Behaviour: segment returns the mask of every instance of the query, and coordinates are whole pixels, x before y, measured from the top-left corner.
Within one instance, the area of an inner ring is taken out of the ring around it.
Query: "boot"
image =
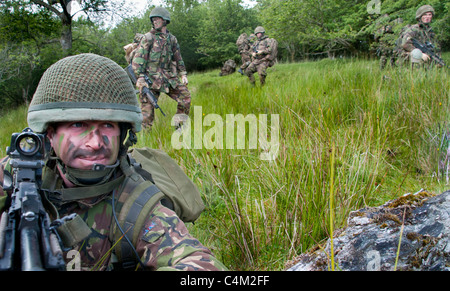
[[[263,85],[264,87],[265,83],[266,76],[262,75],[261,77],[260,75],[260,83],[262,87]]]

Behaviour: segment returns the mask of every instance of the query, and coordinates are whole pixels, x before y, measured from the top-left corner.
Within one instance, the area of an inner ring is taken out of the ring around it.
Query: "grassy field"
[[[251,87],[247,78],[237,73],[219,78],[218,71],[189,74],[189,88],[192,94],[191,120],[200,120],[200,127],[192,122],[192,141],[190,148],[175,149],[172,142],[174,131],[170,120],[176,109],[176,103],[163,94],[159,104],[168,116],[164,118],[157,110],[155,125],[151,132],[140,132],[138,145],[163,149],[176,159],[185,171],[199,186],[207,208],[195,224],[189,226],[191,232],[215,253],[232,270],[283,270],[288,261],[328,237],[331,229],[343,227],[349,212],[363,207],[378,205],[406,193],[416,192],[422,188],[435,193],[441,193],[449,188],[444,172],[439,169],[439,161],[445,157],[448,143],[444,137],[450,128],[449,109],[450,104],[449,77],[447,69],[413,70],[397,68],[380,71],[376,60],[324,60],[316,62],[279,64],[269,69],[265,87]],[[227,134],[226,129],[228,115],[254,116],[261,123],[267,115],[269,128],[279,118],[278,136],[269,130],[263,134],[268,141],[278,138],[275,160],[262,160],[260,155],[268,150],[259,142],[257,148],[252,147],[251,126]],[[26,109],[22,108],[8,113],[0,118],[0,152],[3,156],[11,134],[26,126]],[[231,150],[221,138],[236,142],[245,131],[245,147]],[[200,131],[201,142],[195,146],[193,133]],[[208,139],[224,148],[209,148]]]

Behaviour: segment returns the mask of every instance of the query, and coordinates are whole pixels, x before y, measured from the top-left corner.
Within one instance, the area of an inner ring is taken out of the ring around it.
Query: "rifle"
[[[0,270],[20,270],[27,271],[50,270],[65,270],[65,265],[58,239],[50,224],[50,218],[43,205],[41,198],[43,194],[40,189],[42,178],[42,169],[44,165],[45,151],[45,135],[37,134],[26,128],[20,133],[12,133],[11,144],[7,149],[13,174],[6,171],[3,183],[4,190],[11,191],[9,211],[2,213],[0,231]]]
[[[444,60],[435,54],[433,51],[434,46],[429,42],[427,42],[424,44],[423,44],[416,39],[413,38],[412,40],[413,46],[422,51],[422,53],[424,53],[428,55],[433,60],[440,65],[448,68],[449,66],[445,64]]]
[[[162,109],[161,109],[157,103],[157,100],[153,93],[150,90],[150,89],[144,86],[142,90],[143,95],[147,97],[147,98],[153,106],[155,108],[160,110],[164,117],[165,116],[166,116]],[[130,63],[125,69],[132,82],[134,86],[136,86],[137,80],[136,75],[135,75],[131,65]],[[144,78],[146,82],[149,86],[152,84],[151,80],[149,79],[147,75],[145,75]]]

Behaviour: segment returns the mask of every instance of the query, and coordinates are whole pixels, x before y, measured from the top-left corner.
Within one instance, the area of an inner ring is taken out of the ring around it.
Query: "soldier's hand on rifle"
[[[144,77],[139,77],[137,80],[136,84],[136,88],[140,91],[138,92],[142,92],[142,88],[145,87],[149,88],[149,87]]]
[[[188,85],[188,80],[186,75],[182,75],[181,78],[181,80],[184,85]]]
[[[422,55],[422,59],[424,62],[428,62],[430,60],[430,56],[424,53]]]

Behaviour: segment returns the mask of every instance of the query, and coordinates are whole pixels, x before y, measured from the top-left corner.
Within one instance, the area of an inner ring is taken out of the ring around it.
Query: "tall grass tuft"
[[[1,111],[2,115],[0,117],[0,158],[6,156],[6,147],[10,145],[11,141],[11,134],[16,132],[20,132],[27,127],[27,121],[26,116],[27,112],[27,108],[24,106],[15,110],[7,111],[4,107]]]
[[[194,225],[189,226],[190,231],[232,270],[282,270],[288,261],[332,235],[334,229],[344,227],[349,212],[363,207],[377,205],[403,194],[422,188],[439,193],[448,187],[438,167],[440,157],[440,138],[448,127],[450,99],[448,71],[435,69],[426,71],[397,68],[380,71],[377,61],[349,59],[287,64],[279,64],[269,70],[266,84],[263,88],[250,86],[247,78],[237,73],[219,78],[218,70],[189,75],[189,88],[192,94],[192,107],[201,105],[203,121],[209,114],[216,114],[226,121],[226,114],[258,115],[263,114],[278,114],[280,122],[279,151],[275,161],[266,161],[259,158],[262,148],[250,149],[247,141],[245,149],[174,149],[171,145],[172,129],[170,119],[176,110],[176,102],[163,95],[159,103],[168,116],[164,118],[157,110],[154,129],[138,134],[138,145],[163,149],[176,160],[199,187],[207,208]],[[214,126],[202,125],[203,133]],[[10,141],[2,140],[2,145]]]

